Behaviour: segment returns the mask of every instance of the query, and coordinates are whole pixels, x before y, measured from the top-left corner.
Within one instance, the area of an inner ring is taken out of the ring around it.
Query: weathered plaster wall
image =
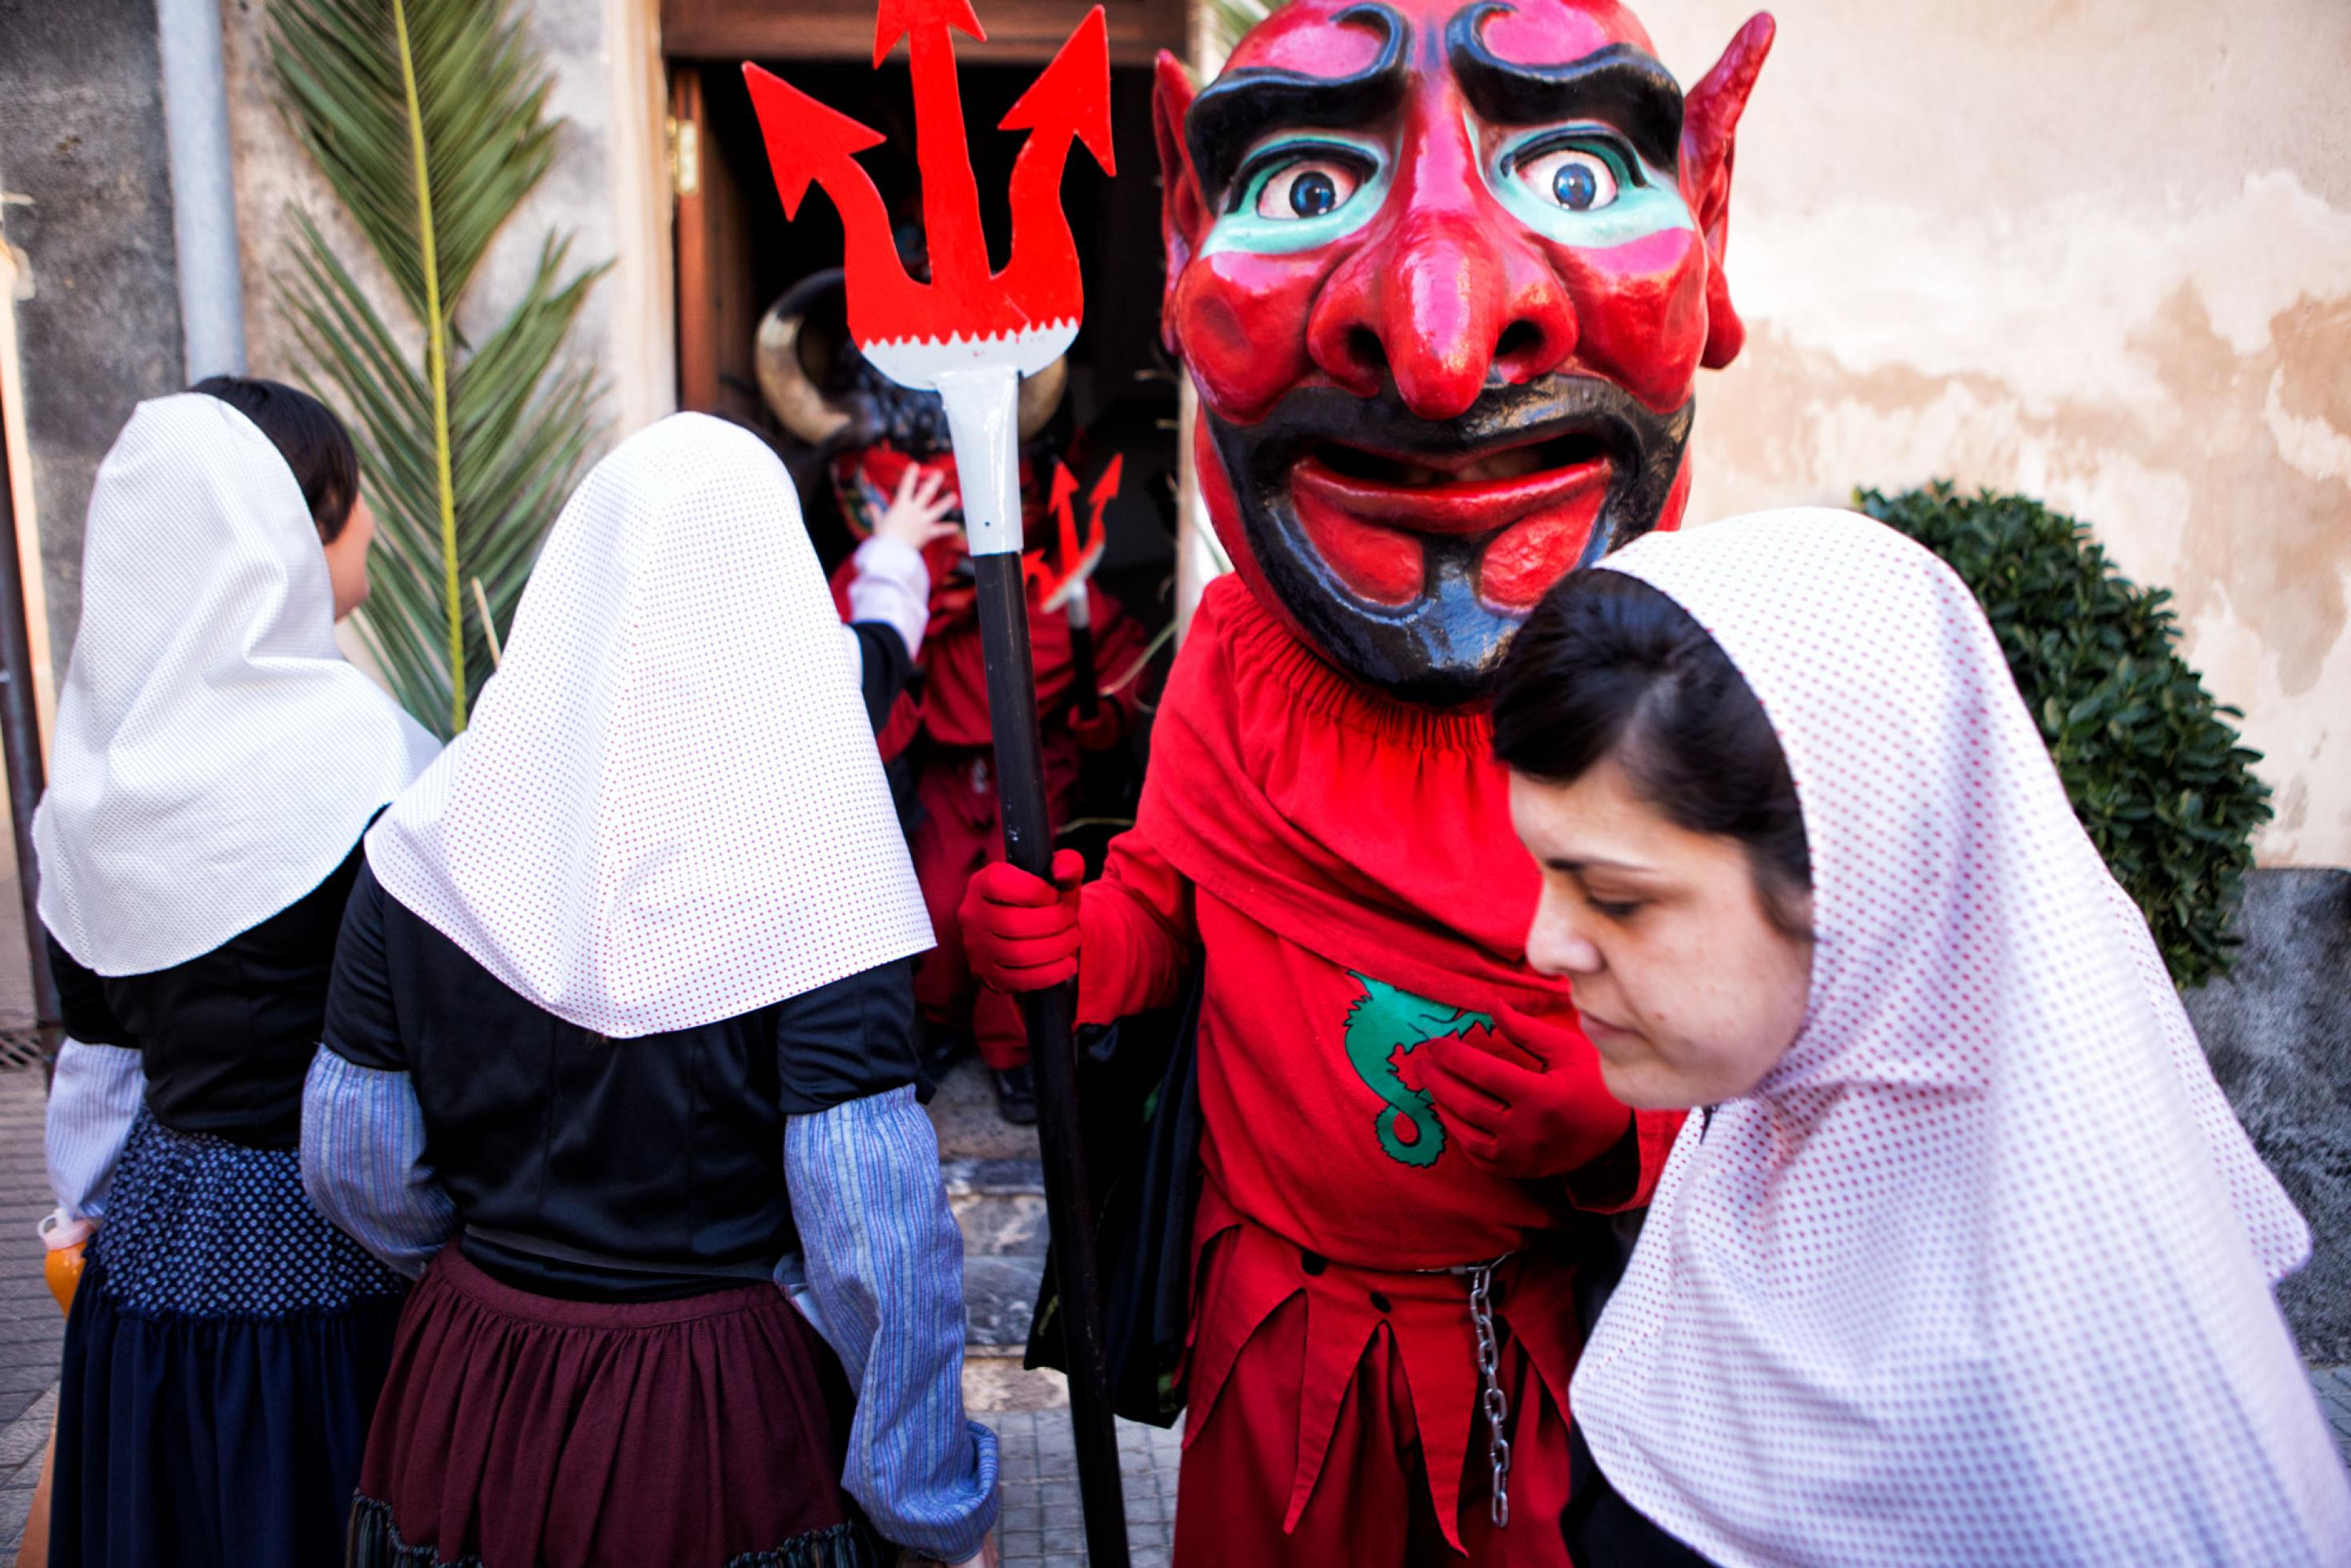
[[[1906,487],[1935,476],[2031,493],[2091,523],[2126,574],[2176,591],[2189,659],[2245,717],[2279,812],[2258,846],[2267,863],[2351,864],[2351,6],[2335,0],[2058,0],[1781,1],[1779,41],[1741,130],[1733,198],[1729,278],[1751,337],[1738,364],[1700,382],[1693,522],[1767,505],[1842,500],[1855,484]],[[1754,5],[1733,0],[1639,5],[1668,67],[1694,85]]]
[[[13,247],[16,325],[54,668],[61,675],[78,617],[82,524],[97,467],[139,401],[181,389],[183,353],[155,14],[152,0],[92,0],[68,5],[46,0],[0,0],[0,240]]]

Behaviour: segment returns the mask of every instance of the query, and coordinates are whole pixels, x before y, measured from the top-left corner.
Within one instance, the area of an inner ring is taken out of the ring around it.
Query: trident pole
[[[1071,593],[1065,610],[1070,632],[1076,712],[1081,720],[1092,720],[1099,707],[1099,677],[1095,663],[1087,582],[1081,580]]]
[[[1005,368],[941,373],[937,379],[953,437],[974,573],[1007,862],[1050,882],[1053,844],[1048,809],[1022,553],[1021,515],[1017,476],[1017,377]],[[1039,1130],[1067,1369],[1081,1501],[1092,1568],[1125,1568],[1129,1559],[1119,1458],[1111,1399],[1093,1203],[1085,1168],[1073,1030],[1074,986],[1066,984],[1027,994],[1022,1001],[1039,1103]]]
[[[1112,172],[1106,16],[1096,5],[998,127],[1029,133],[1011,172],[1012,256],[1000,274],[989,272],[949,35],[986,39],[967,0],[879,0],[874,62],[878,68],[903,37],[909,44],[931,280],[915,283],[892,246],[884,203],[855,156],[885,138],[748,63],[744,70],[788,220],[814,182],[822,185],[842,218],[851,335],[873,368],[903,385],[938,392],[947,415],[975,576],[1007,861],[1050,880],[1051,851],[1021,553],[1017,408],[1019,376],[1039,373],[1075,339],[1082,307],[1082,275],[1059,192],[1070,146],[1081,139],[1106,172]],[[1024,1004],[1040,1105],[1040,1132],[1089,1555],[1095,1568],[1125,1568],[1127,1553],[1119,1458],[1110,1399],[1102,1297],[1081,1130],[1070,987],[1033,994]]]

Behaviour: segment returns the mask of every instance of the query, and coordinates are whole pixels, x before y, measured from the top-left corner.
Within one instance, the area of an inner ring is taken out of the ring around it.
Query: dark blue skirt
[[[367,1432],[407,1286],[318,1215],[302,1194],[296,1155],[171,1131],[142,1113],[122,1156],[68,1323],[58,1413],[50,1535],[52,1568],[306,1568],[340,1563]]]

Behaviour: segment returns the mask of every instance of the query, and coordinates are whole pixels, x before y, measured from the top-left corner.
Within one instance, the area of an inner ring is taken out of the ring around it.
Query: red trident
[[[1110,127],[1106,26],[1100,5],[1088,13],[1042,74],[999,122],[999,130],[1031,132],[1016,160],[1009,188],[1014,247],[1005,270],[990,275],[955,71],[953,31],[984,41],[985,35],[966,0],[882,0],[873,63],[878,69],[902,37],[909,39],[925,231],[934,277],[927,285],[910,279],[896,254],[884,205],[854,154],[883,143],[882,134],[823,105],[761,68],[747,64],[745,71],[787,217],[795,217],[810,182],[823,186],[845,225],[850,331],[863,352],[904,340],[981,339],[1061,327],[1073,333],[1083,307],[1077,252],[1059,196],[1070,141],[1081,139],[1106,173],[1115,173]]]
[[[1004,270],[990,274],[963,120],[951,33],[986,38],[967,0],[880,0],[874,60],[877,69],[902,37],[908,38],[930,281],[914,281],[898,257],[883,200],[855,156],[884,139],[749,63],[744,69],[786,214],[795,217],[811,182],[821,185],[842,216],[850,334],[869,362],[900,384],[940,392],[948,421],[977,597],[1007,861],[1047,879],[1052,855],[1021,559],[1017,412],[1018,378],[1038,373],[1071,346],[1083,309],[1078,254],[1059,194],[1071,141],[1081,139],[1106,173],[1113,172],[1106,26],[1101,6],[1092,9],[998,128],[1027,132],[1009,181],[1013,248]],[[1037,1088],[1052,1257],[1048,1281],[1063,1343],[1090,1561],[1098,1568],[1123,1568],[1128,1560],[1117,1448],[1110,1396],[1092,1205],[1084,1170],[1069,986],[1023,998]]]
[[[1081,139],[1105,172],[1115,172],[1110,129],[1106,26],[1100,5],[1088,13],[1045,70],[999,122],[999,130],[1028,131],[1009,181],[1013,248],[1005,269],[990,274],[956,77],[952,32],[986,37],[966,0],[882,0],[873,60],[878,68],[903,36],[909,41],[930,282],[910,278],[894,248],[885,206],[854,154],[883,142],[880,133],[826,107],[761,68],[746,64],[745,73],[788,219],[796,215],[811,183],[822,185],[844,223],[849,329],[861,351],[883,373],[905,385],[940,392],[946,403],[973,554],[1019,548],[1019,518],[1011,440],[988,426],[994,403],[1009,399],[1016,376],[1036,374],[1069,348],[1083,309],[1076,246],[1059,198],[1071,141]],[[967,432],[988,452],[967,455]]]
[[[1092,719],[1099,705],[1098,677],[1094,664],[1088,584],[1107,546],[1102,516],[1119,486],[1123,456],[1113,455],[1090,493],[1090,514],[1084,540],[1081,543],[1072,504],[1080,486],[1065,465],[1057,461],[1050,504],[1058,524],[1058,570],[1040,567],[1038,587],[1041,611],[1049,613],[1058,610],[1066,615],[1071,635],[1075,706],[1080,719]]]

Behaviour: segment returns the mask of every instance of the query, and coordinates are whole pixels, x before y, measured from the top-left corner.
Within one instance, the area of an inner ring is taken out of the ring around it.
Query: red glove
[[[1071,715],[1069,727],[1081,748],[1087,752],[1097,753],[1113,749],[1122,738],[1125,728],[1125,716],[1118,704],[1107,698],[1097,699],[1092,717],[1082,716],[1073,706]]]
[[[1412,1053],[1437,1109],[1472,1158],[1500,1176],[1526,1179],[1564,1175],[1607,1153],[1624,1135],[1633,1114],[1604,1087],[1596,1050],[1578,1028],[1502,1008],[1493,1031],[1481,1029],[1425,1043]]]
[[[1003,862],[986,865],[972,876],[958,913],[968,961],[974,973],[996,989],[1017,994],[1067,982],[1076,977],[1080,942],[1080,901],[1084,859],[1075,849],[1058,850],[1053,859],[1054,885]]]

